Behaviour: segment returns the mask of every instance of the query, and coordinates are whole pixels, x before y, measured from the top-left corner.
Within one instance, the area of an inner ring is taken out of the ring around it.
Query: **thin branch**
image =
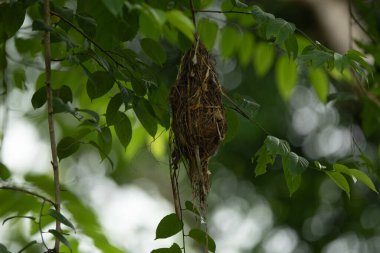
[[[39,230],[41,237],[42,245],[43,243],[44,247],[48,250],[49,253],[49,249],[46,244],[44,240],[42,229],[42,218],[43,210],[45,202],[44,200],[41,205],[41,207],[40,211],[38,225],[39,223]]]
[[[192,21],[194,25],[195,29],[196,27],[195,12],[195,10],[193,0],[189,0],[190,7],[192,16]]]
[[[50,14],[60,18],[60,19],[71,27],[79,33],[95,46],[97,48],[108,57],[117,65],[122,67],[125,68],[125,66],[114,58],[108,51],[104,49],[96,42],[92,39],[85,33],[68,20],[59,14],[53,11],[50,11]]]
[[[353,12],[352,3],[351,5],[351,0],[349,0],[350,5],[349,6],[349,10],[350,16],[362,31],[370,38],[372,42],[376,44],[378,43],[376,38],[366,29],[364,27],[356,17]]]
[[[231,11],[233,10],[227,11],[210,10],[203,10],[195,9],[194,12],[199,13],[211,13],[228,14],[243,14],[252,15],[252,12],[238,11]]]
[[[8,190],[20,192],[25,193],[29,195],[34,196],[41,199],[46,202],[48,202],[54,206],[55,205],[54,201],[51,200],[37,193],[27,190],[23,188],[11,186],[0,186],[0,189],[4,190]]]
[[[48,29],[44,34],[44,48],[45,70],[45,80],[47,100],[48,114],[48,122],[50,142],[52,159],[53,173],[54,186],[55,200],[55,208],[57,212],[61,212],[60,211],[61,202],[60,189],[59,166],[57,152],[57,147],[55,137],[55,131],[53,115],[53,99],[51,79],[51,59],[50,36],[50,32]],[[50,4],[49,0],[44,0],[44,21],[47,27],[50,27]],[[59,239],[57,237],[55,240],[55,248],[54,246],[55,253],[59,253],[60,243]],[[56,229],[59,233],[61,230],[61,225],[59,220],[56,220]]]

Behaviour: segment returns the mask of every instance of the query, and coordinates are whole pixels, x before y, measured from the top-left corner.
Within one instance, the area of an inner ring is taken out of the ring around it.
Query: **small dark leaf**
[[[64,216],[59,212],[54,209],[49,209],[48,211],[48,215],[49,215],[58,221],[67,226],[71,228],[75,231],[75,228],[73,224]]]
[[[109,162],[112,168],[114,167],[114,164],[112,160],[102,149],[96,142],[92,141],[91,141],[87,143],[93,146],[97,149],[100,156],[101,156],[102,160],[105,159],[102,157],[105,157]]]
[[[170,237],[176,234],[181,231],[183,227],[183,223],[182,222],[175,213],[173,213],[164,217],[160,222],[157,227],[156,232],[156,238],[154,239],[161,239]]]
[[[73,97],[72,92],[69,86],[64,85],[58,89],[54,89],[53,92],[53,96],[55,97],[59,97],[64,103],[71,102],[73,101]]]
[[[1,23],[0,32],[0,38],[2,42],[14,36],[15,33],[19,30],[22,25],[25,18],[25,15],[26,11],[21,1],[15,2],[17,1],[13,1],[13,3],[4,3],[4,0],[0,5],[0,25]]]
[[[41,107],[45,104],[47,100],[46,89],[45,87],[41,87],[36,91],[35,92],[32,97],[31,102],[34,109],[40,108]]]
[[[71,137],[65,137],[58,143],[57,148],[57,154],[59,159],[61,160],[71,155],[76,152],[79,148],[80,147],[80,143],[78,140]]]
[[[61,98],[57,97],[53,97],[53,113],[60,113],[65,112],[73,114],[75,116],[76,113],[74,108],[73,108],[68,104],[64,102]]]
[[[70,252],[72,252],[72,248],[70,244],[63,234],[57,231],[58,230],[51,229],[47,231],[50,233],[62,243],[67,246],[70,250]]]
[[[154,112],[148,100],[147,100],[143,98],[139,98],[138,100],[133,103],[133,110],[135,111],[136,115],[140,122],[149,134],[153,137],[154,137],[157,131],[157,121],[155,117],[154,116]]]
[[[102,127],[98,133],[98,141],[99,145],[102,149],[104,153],[105,154],[101,154],[101,158],[104,159],[106,155],[107,155],[110,153],[112,146],[112,135],[110,130],[109,127]]]
[[[132,135],[132,128],[131,123],[128,117],[123,113],[117,110],[114,125],[116,134],[118,137],[121,144],[126,148],[130,142]]]
[[[117,94],[111,98],[108,104],[106,111],[106,117],[107,125],[110,126],[114,124],[115,123],[116,115],[123,102],[121,93],[119,93]]]
[[[11,253],[6,247],[6,246],[0,243],[0,253]]]
[[[88,96],[92,99],[98,98],[104,95],[110,90],[112,89],[114,83],[114,79],[111,77],[109,73],[102,71],[96,71],[95,73],[89,74],[87,83],[86,88]]]
[[[185,204],[186,210],[187,210],[194,213],[195,214],[199,216],[200,214],[197,207],[195,207],[193,203],[190,201],[186,201]]]
[[[153,253],[182,253],[182,251],[179,245],[175,243],[169,248],[162,248],[156,249],[150,252]]]
[[[1,161],[0,164],[0,179],[5,180],[7,180],[11,175],[10,171]]]
[[[79,26],[84,32],[87,35],[92,38],[95,36],[96,32],[97,24],[95,20],[96,19],[91,18],[91,17],[79,15],[78,14],[75,16]]]
[[[91,116],[94,120],[94,121],[98,123],[100,119],[99,114],[97,112],[87,109],[82,109],[76,108],[77,111],[85,113]]]
[[[191,229],[188,236],[200,244],[206,246],[206,242],[209,244],[208,245],[208,250],[212,252],[215,252],[216,250],[216,245],[214,240],[207,234],[202,230],[198,229]],[[206,241],[206,237],[207,237],[207,241]]]
[[[32,30],[35,31],[44,31],[44,32],[48,31],[52,31],[51,27],[47,26],[43,20],[34,20],[32,24]]]

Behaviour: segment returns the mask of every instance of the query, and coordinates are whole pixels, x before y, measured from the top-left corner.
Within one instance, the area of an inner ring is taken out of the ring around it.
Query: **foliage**
[[[380,120],[379,107],[379,69],[380,63],[378,42],[380,38],[376,16],[363,1],[355,0],[352,5],[361,13],[371,13],[362,17],[369,28],[365,31],[370,39],[368,43],[357,41],[361,51],[351,49],[344,53],[338,53],[311,39],[294,24],[265,11],[258,6],[230,0],[223,1],[220,10],[211,10],[225,19],[225,23],[203,16],[192,23],[194,12],[200,14],[217,1],[194,1],[194,9],[189,9],[189,1],[91,0],[74,1],[52,0],[51,25],[43,22],[42,0],[20,0],[0,2],[0,67],[2,106],[7,107],[7,98],[13,89],[25,93],[32,89],[30,112],[45,113],[48,97],[45,86],[45,74],[41,72],[43,51],[41,39],[45,32],[51,33],[53,115],[63,130],[57,145],[57,156],[61,162],[85,156],[90,146],[96,150],[101,161],[106,159],[116,175],[121,171],[123,156],[115,158],[115,152],[135,150],[140,127],[145,129],[145,133],[154,139],[170,128],[170,110],[168,102],[169,85],[174,83],[180,57],[199,36],[208,51],[218,48],[216,56],[226,61],[236,60],[247,75],[253,74],[257,81],[274,76],[275,92],[266,94],[262,104],[271,100],[274,93],[278,93],[283,102],[290,101],[295,88],[307,82],[322,103],[343,103],[341,115],[354,113],[344,107],[352,101],[360,103],[358,115],[352,115],[352,121],[361,127],[367,139],[374,138],[373,145],[378,145]],[[39,246],[49,249],[51,242],[44,242],[46,233],[50,233],[72,252],[78,252],[77,245],[70,233],[77,232],[92,238],[94,245],[103,252],[124,252],[109,240],[102,230],[95,211],[68,188],[61,192],[66,205],[59,212],[53,202],[52,179],[45,175],[26,175],[22,192],[12,181],[12,169],[0,162],[0,199],[7,199],[0,207],[0,217],[6,217],[3,223],[20,218],[29,221],[32,227],[30,236],[41,235],[41,241],[29,240],[19,252]],[[255,177],[266,174],[269,168],[281,166],[290,197],[298,190],[309,173],[319,173],[329,178],[351,198],[353,190],[348,179],[352,179],[353,183],[359,181],[374,192],[379,193],[371,177],[379,180],[378,159],[361,151],[348,159],[339,161],[325,157],[313,162],[296,147],[291,147],[288,141],[275,137],[257,122],[260,105],[253,100],[239,95],[232,100],[227,93],[225,103],[229,128],[226,138],[226,146],[238,139],[240,115],[257,125],[266,135],[263,143],[247,147],[255,165]],[[216,252],[215,240],[206,232],[199,228],[185,229],[185,220],[173,213],[164,217],[157,226],[156,239],[169,238],[182,231],[183,247],[174,242],[169,248],[154,249],[152,253],[177,253],[185,250],[185,238],[207,246],[209,251]],[[184,211],[195,216],[201,216],[192,202],[186,201]],[[46,226],[57,221],[65,225],[69,230],[57,231]],[[25,67],[37,69],[38,78],[33,78]],[[0,244],[0,252],[10,252],[6,245]],[[373,64],[368,62],[365,53],[375,58]],[[240,87],[243,95],[251,87]],[[279,127],[274,132],[286,133]],[[283,111],[277,111],[276,115],[283,116]]]

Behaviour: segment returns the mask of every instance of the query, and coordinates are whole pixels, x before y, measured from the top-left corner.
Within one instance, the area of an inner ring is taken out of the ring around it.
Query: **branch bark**
[[[60,212],[61,201],[60,192],[60,188],[59,167],[57,153],[57,147],[55,137],[55,132],[53,116],[53,99],[51,81],[51,59],[50,36],[50,31],[46,30],[44,34],[44,48],[45,70],[45,82],[47,98],[48,112],[48,122],[50,142],[51,147],[52,161],[53,172],[54,186],[55,202],[54,204],[56,211]],[[50,27],[50,4],[49,0],[44,0],[44,21],[47,27]],[[59,253],[60,242],[56,237],[55,243],[54,252]],[[60,222],[56,219],[56,229],[59,233],[61,230],[61,226]]]

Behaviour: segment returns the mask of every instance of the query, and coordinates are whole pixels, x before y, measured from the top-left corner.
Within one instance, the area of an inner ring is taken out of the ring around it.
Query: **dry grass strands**
[[[193,194],[193,198],[197,200],[201,209],[205,210],[207,206],[207,195],[210,188],[208,164],[209,158],[213,155],[224,138],[227,128],[224,109],[222,102],[222,90],[217,78],[210,56],[206,49],[198,39],[195,44],[185,54],[182,59],[181,64],[175,85],[171,88],[170,95],[170,100],[172,112],[172,124],[171,126],[174,137],[172,141],[173,148],[172,161],[178,162],[178,154],[183,157],[191,183]]]

